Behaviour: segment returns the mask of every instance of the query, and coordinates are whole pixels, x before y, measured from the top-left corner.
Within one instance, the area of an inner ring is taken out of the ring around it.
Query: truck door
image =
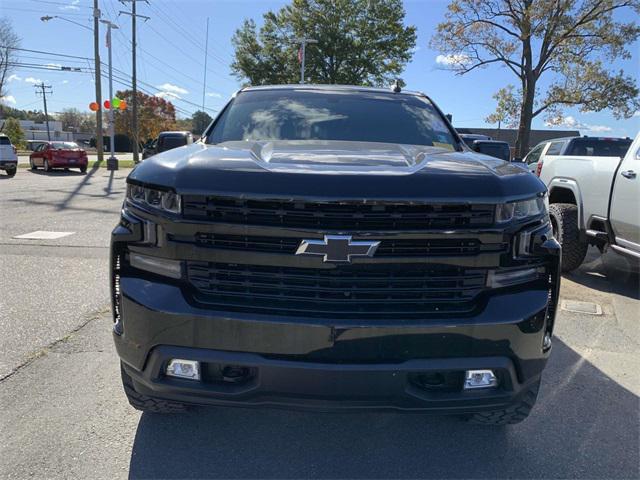
[[[625,156],[615,176],[609,217],[617,243],[621,246],[640,253],[640,135],[638,135]]]

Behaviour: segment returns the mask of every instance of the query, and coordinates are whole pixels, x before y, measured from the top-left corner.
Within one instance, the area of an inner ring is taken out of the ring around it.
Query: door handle
[[[626,171],[622,171],[621,174],[624,177],[629,179],[633,179],[636,178],[636,173],[632,170],[628,170]]]

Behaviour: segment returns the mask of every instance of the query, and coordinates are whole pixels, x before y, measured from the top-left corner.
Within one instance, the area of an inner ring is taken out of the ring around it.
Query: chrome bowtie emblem
[[[295,255],[323,255],[323,262],[351,262],[351,257],[364,256],[372,257],[377,249],[380,243],[379,241],[352,241],[352,237],[348,235],[325,235],[323,240],[303,240],[297,250]]]

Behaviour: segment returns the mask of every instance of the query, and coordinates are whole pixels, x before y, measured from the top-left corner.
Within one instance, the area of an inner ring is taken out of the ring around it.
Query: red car
[[[55,168],[78,168],[83,173],[87,172],[88,158],[85,150],[81,149],[75,142],[57,141],[52,142],[44,142],[38,146],[30,156],[29,162],[32,170],[37,170],[38,167],[42,167],[45,173]]]

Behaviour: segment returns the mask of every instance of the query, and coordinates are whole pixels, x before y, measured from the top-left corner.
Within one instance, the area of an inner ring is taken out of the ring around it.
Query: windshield
[[[207,139],[208,143],[218,143],[230,141],[316,140],[360,141],[433,146],[452,150],[457,149],[457,143],[442,117],[429,101],[419,96],[387,93],[343,91],[300,90],[267,90],[241,92],[225,110]]]
[[[51,147],[54,149],[77,149],[80,147],[74,142],[52,142]]]
[[[5,136],[0,136],[0,145],[10,145],[11,143],[9,138]]]
[[[611,139],[587,138],[583,139],[574,140],[565,155],[580,156],[622,157],[624,157],[632,142],[630,139]]]

